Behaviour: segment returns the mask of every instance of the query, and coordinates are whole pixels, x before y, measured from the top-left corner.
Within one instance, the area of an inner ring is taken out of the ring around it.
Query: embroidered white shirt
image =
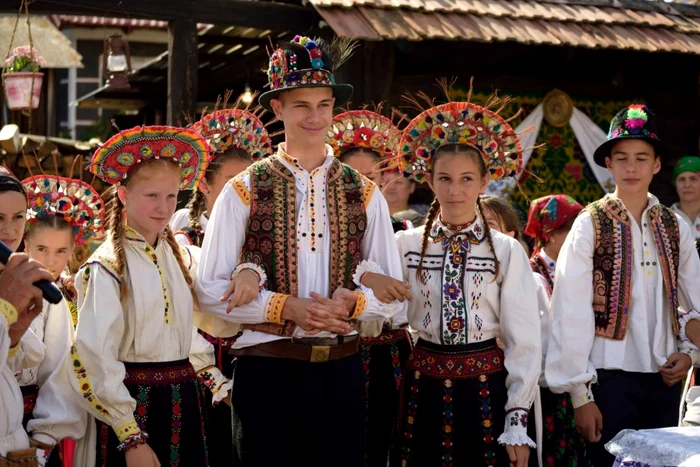
[[[8,365],[10,346],[9,327],[17,320],[16,309],[12,315],[6,312],[6,304],[0,303],[0,455],[4,456],[9,451],[29,448],[29,441],[27,435],[22,426],[23,412],[23,401],[21,392],[13,371]]]
[[[462,248],[468,248],[465,264],[463,253],[456,254],[448,240],[456,233],[449,231],[439,219],[433,224],[423,262],[422,282],[416,276],[418,266],[421,262],[422,236],[426,226],[396,233],[403,264],[404,279],[410,282],[413,298],[408,307],[408,322],[422,340],[445,345],[453,345],[480,342],[495,338],[498,331],[505,348],[505,365],[508,375],[506,382],[508,392],[507,411],[518,410],[526,415],[533,403],[541,369],[541,347],[540,324],[534,276],[525,251],[516,239],[491,230],[494,247],[500,266],[499,276],[495,278],[495,261],[485,234],[482,220],[478,216],[474,223],[461,232],[463,238],[470,238],[461,242]],[[525,427],[511,425],[506,419],[506,433],[534,446],[527,436]]]
[[[660,202],[650,193],[648,206],[643,213],[641,226],[630,213],[632,236],[633,258],[629,315],[625,337],[621,340],[604,338],[596,335],[592,306],[593,298],[593,261],[595,234],[593,221],[589,213],[584,211],[577,218],[560,252],[557,265],[551,307],[553,317],[545,371],[546,381],[554,393],[570,392],[575,408],[594,400],[588,384],[597,380],[596,369],[613,369],[633,372],[656,373],[673,353],[681,351],[691,354],[693,361],[697,361],[697,349],[688,341],[678,340],[673,334],[658,255],[649,220],[649,209]],[[700,260],[694,247],[693,238],[686,223],[679,219],[680,245],[678,283],[679,314],[682,325],[700,309]]]
[[[239,262],[239,254],[244,243],[250,214],[250,203],[245,201],[232,185],[238,181],[242,181],[244,190],[250,191],[250,178],[247,170],[228,183],[216,201],[206,230],[199,267],[197,294],[202,310],[232,323],[253,324],[266,322],[266,312],[276,294],[264,289],[252,303],[234,309],[226,314],[227,303],[219,301],[230,282],[231,273]],[[330,275],[330,230],[327,218],[339,214],[327,212],[326,195],[326,179],[334,156],[330,146],[326,146],[327,155],[323,164],[309,173],[293,158],[284,152],[285,144],[281,143],[276,156],[294,176],[296,183],[298,296],[309,298],[312,291],[329,297]],[[379,190],[373,189],[369,199],[365,200],[367,224],[362,243],[362,257],[378,263],[387,274],[397,279],[401,277],[400,261],[387,204]],[[365,310],[358,318],[361,322],[392,318],[403,310],[404,304],[397,301],[387,305],[378,301],[370,289],[361,286],[357,289],[364,293],[367,301]],[[275,340],[283,337],[249,330],[245,330],[235,343],[233,348],[241,348]],[[303,337],[306,331],[296,326],[294,337]],[[332,333],[320,332],[313,337],[331,337]]]

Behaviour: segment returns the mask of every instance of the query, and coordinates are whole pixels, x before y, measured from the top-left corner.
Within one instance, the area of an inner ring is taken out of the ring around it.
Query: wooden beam
[[[167,125],[176,125],[180,122],[185,122],[185,114],[194,115],[196,110],[197,96],[198,63],[197,32],[196,22],[181,19],[176,19],[169,23],[168,31],[169,35],[168,46],[169,50],[168,59],[168,90]]]
[[[233,0],[131,0],[73,0],[69,2],[61,0],[36,0],[31,3],[31,12],[35,14],[56,14],[100,16],[107,14],[123,16],[125,11],[133,18],[141,18],[170,21],[180,19],[201,23],[247,27],[277,31],[291,30],[303,32],[312,29],[319,19],[313,8],[265,1]],[[21,0],[4,0],[0,11],[15,14],[20,6]]]

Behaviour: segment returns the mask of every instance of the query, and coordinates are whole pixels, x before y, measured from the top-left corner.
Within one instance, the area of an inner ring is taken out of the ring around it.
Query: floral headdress
[[[380,115],[381,107],[379,105],[375,112],[367,109],[342,112],[334,117],[326,141],[333,149],[335,157],[339,157],[348,150],[363,148],[376,152],[382,159],[391,160],[395,157],[401,134],[400,130],[392,123],[392,119]]]
[[[150,160],[165,159],[171,159],[180,166],[180,189],[191,189],[196,188],[208,164],[209,146],[203,137],[195,130],[169,126],[143,126],[120,132],[111,138],[93,154],[90,166],[90,170],[105,182],[113,184],[121,183],[128,179],[141,164]]]
[[[82,156],[75,157],[68,177],[58,176],[57,152],[53,152],[56,175],[44,173],[38,158],[37,164],[42,173],[38,175],[32,174],[21,182],[27,198],[27,231],[31,228],[37,220],[47,216],[55,216],[64,220],[71,226],[76,244],[83,245],[94,239],[101,239],[104,235],[105,209],[103,200],[94,187],[79,178],[73,178],[73,172],[76,165],[80,162],[80,174],[82,174]]]
[[[260,118],[264,110],[260,107],[250,109],[246,107],[242,109],[238,108],[241,104],[240,97],[231,108],[226,108],[228,99],[231,95],[230,91],[225,94],[222,108],[218,110],[219,100],[212,113],[204,113],[202,119],[191,126],[189,128],[201,134],[210,146],[211,153],[209,162],[213,161],[217,156],[231,149],[239,148],[249,153],[254,162],[272,154],[272,140]]]
[[[516,177],[522,170],[522,162],[523,150],[518,135],[508,122],[517,117],[521,111],[506,120],[498,114],[513,100],[509,97],[499,98],[495,92],[483,107],[469,102],[472,93],[470,84],[470,90],[466,102],[452,102],[435,106],[433,100],[423,93],[418,93],[418,98],[428,103],[429,108],[412,120],[404,130],[399,147],[399,159],[405,177],[423,182],[432,170],[434,155],[440,147],[451,144],[462,144],[474,148],[481,154],[492,180],[508,177]],[[447,97],[454,82],[448,84],[444,79],[439,85]],[[424,107],[419,100],[412,96],[405,96],[410,103],[422,110]]]

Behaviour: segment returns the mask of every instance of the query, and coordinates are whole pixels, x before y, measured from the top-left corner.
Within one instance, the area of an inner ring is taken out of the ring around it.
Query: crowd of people
[[[694,243],[700,235],[700,157],[682,157],[673,174],[680,202],[667,209],[649,191],[650,182],[670,153],[656,131],[653,112],[641,103],[622,109],[613,119],[607,141],[596,150],[595,162],[613,173],[617,189],[585,207],[564,193],[533,199],[525,228],[507,199],[482,195],[489,181],[520,175],[525,147],[501,111],[510,100],[493,95],[484,106],[467,101],[428,105],[404,127],[369,108],[333,114],[351,98],[352,86],[335,82],[333,73],[351,53],[351,43],[298,37],[272,51],[268,72],[269,86],[253,109],[225,100],[189,127],[145,126],[119,132],[93,154],[89,170],[112,187],[104,198],[82,180],[43,173],[21,181],[7,171],[0,172],[0,240],[15,251],[0,273],[0,467],[11,466],[382,466],[626,466],[606,450],[606,444],[621,431],[700,424],[700,395],[692,369],[700,355],[700,259]],[[260,116],[264,109],[284,124],[284,140],[275,149]],[[34,284],[42,279],[54,282],[65,295],[58,305],[48,303]],[[419,183],[426,183],[435,197],[426,212],[409,202]],[[96,239],[103,242],[86,261],[74,261],[76,249]],[[187,208],[176,211],[179,190],[193,190]]]

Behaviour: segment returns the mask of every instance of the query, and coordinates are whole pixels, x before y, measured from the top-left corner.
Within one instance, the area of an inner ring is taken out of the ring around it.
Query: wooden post
[[[168,88],[167,125],[186,125],[185,113],[195,116],[197,100],[198,54],[198,38],[196,22],[182,19],[176,19],[169,22],[168,29]]]

